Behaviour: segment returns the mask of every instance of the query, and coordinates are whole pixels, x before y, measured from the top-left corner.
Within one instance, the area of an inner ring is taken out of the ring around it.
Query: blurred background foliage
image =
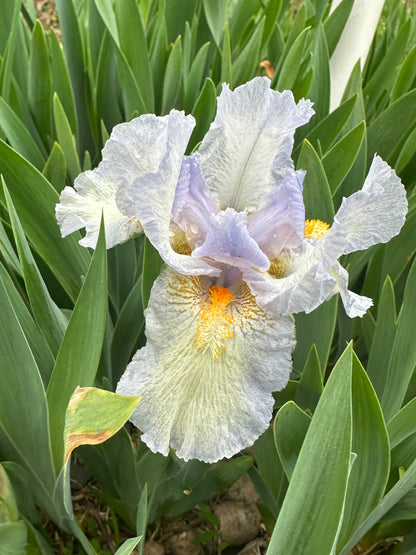
[[[239,551],[222,538],[218,519],[204,502],[219,494],[248,472],[259,497],[259,510],[271,539],[267,553],[341,554],[382,552],[413,553],[416,548],[416,341],[416,267],[414,263],[416,227],[416,24],[414,3],[387,0],[365,67],[355,66],[340,106],[329,114],[330,85],[329,62],[354,1],[345,0],[330,14],[329,0],[180,0],[56,0],[57,27],[45,30],[37,19],[35,1],[1,0],[0,39],[0,358],[0,539],[2,554],[52,554],[51,541],[58,527],[67,537],[62,553],[106,553],[91,522],[75,516],[68,468],[64,463],[66,408],[76,385],[113,391],[132,354],[145,343],[143,310],[162,263],[152,246],[143,236],[105,252],[103,237],[93,254],[78,245],[79,232],[62,240],[53,212],[61,190],[83,170],[95,167],[113,126],[148,111],[162,115],[176,107],[194,115],[197,122],[188,150],[196,149],[215,115],[216,98],[224,81],[235,87],[266,71],[259,63],[268,59],[273,70],[272,87],[293,90],[295,97],[313,99],[316,115],[296,134],[294,158],[297,167],[307,170],[304,194],[307,216],[331,222],[342,198],[361,188],[375,152],[396,169],[408,192],[409,210],[403,232],[389,243],[344,257],[353,290],[374,298],[374,306],[362,320],[349,320],[334,298],[309,315],[296,315],[297,343],[292,378],[287,388],[275,396],[278,412],[273,425],[245,454],[215,465],[152,454],[132,429],[123,428],[103,444],[77,448],[73,473],[86,466],[94,484],[88,491],[108,507],[113,545],[119,555],[130,553],[148,527],[157,536],[160,519],[195,510],[205,526],[197,541],[208,552],[235,553]]]

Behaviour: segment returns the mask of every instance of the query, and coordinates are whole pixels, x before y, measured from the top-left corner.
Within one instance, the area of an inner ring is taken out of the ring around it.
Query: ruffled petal
[[[216,359],[209,348],[204,351],[198,343],[201,333],[201,313],[206,304],[211,282],[207,277],[182,276],[166,267],[153,286],[146,318],[147,345],[137,352],[118,385],[116,392],[127,395],[142,395],[141,401],[130,420],[144,432],[142,438],[152,450],[167,455],[170,446],[176,450],[178,456],[186,460],[195,458],[209,462],[233,455],[252,443],[268,426],[273,410],[272,392],[283,388],[287,383],[291,369],[291,354],[295,344],[293,318],[273,319],[259,308],[245,285],[233,290],[226,318],[233,331],[224,339],[225,346]]]
[[[195,123],[194,118],[178,111],[172,110],[169,115],[149,121],[157,121],[155,128],[150,125],[147,131],[149,135],[160,134],[157,144],[159,164],[155,170],[136,177],[120,188],[117,194],[117,201],[121,207],[125,203],[134,205],[134,212],[138,218],[146,235],[157,250],[164,261],[179,272],[194,275],[218,275],[219,271],[205,262],[177,252],[171,246],[171,220],[176,188],[178,183],[185,150]],[[163,134],[160,130],[160,118],[164,121]],[[130,148],[135,148],[133,139],[130,144]]]
[[[185,157],[182,166],[181,171],[176,189],[172,215],[174,220],[182,229],[185,233],[186,238],[189,245],[192,250],[200,245],[204,242],[209,226],[211,215],[216,213],[220,210],[215,202],[214,197],[207,185],[201,171],[198,160],[193,156]]]
[[[109,168],[101,164],[94,170],[89,170],[81,174],[75,179],[74,187],[65,187],[60,196],[60,202],[56,207],[56,216],[63,237],[77,230],[86,228],[86,236],[79,241],[82,246],[95,248],[98,237],[102,213],[104,217],[104,222],[107,248],[123,242],[143,230],[137,218],[121,211],[116,202],[116,196],[118,188],[117,179]]]
[[[239,213],[231,208],[227,209],[211,216],[210,225],[207,233],[205,242],[199,247],[193,251],[192,255],[198,257],[206,257],[221,263],[226,264],[240,268],[255,267],[265,270],[269,268],[270,264],[268,257],[263,253],[255,241],[248,232],[246,223],[247,217],[245,213]]]
[[[248,216],[247,223],[248,230],[250,234],[262,250],[271,259],[275,258],[283,248],[293,249],[301,245],[304,237],[305,219],[305,210],[302,193],[302,187],[305,171],[296,171],[288,175],[280,185],[264,197],[262,206],[259,210]]]
[[[319,246],[305,243],[303,252],[293,253],[287,252],[281,255],[282,260],[272,261],[270,272],[261,272],[251,269],[243,269],[243,278],[249,286],[259,305],[268,312],[276,316],[292,314],[300,312],[310,313],[321,304],[330,298],[338,291],[335,278],[330,272],[323,274],[317,278],[317,268],[322,255],[322,250]],[[277,264],[289,273],[280,278],[272,275],[273,267]]]
[[[218,99],[217,114],[198,151],[203,174],[211,190],[218,194],[220,208],[233,207],[237,212],[246,209],[251,213],[260,207],[261,198],[293,170],[291,155],[294,133],[297,127],[306,123],[313,114],[311,101],[303,100],[296,104],[291,91],[278,92],[270,89],[270,79],[258,77],[232,91],[225,84]]]
[[[357,317],[362,317],[373,304],[372,299],[357,294],[348,290],[348,272],[338,263],[332,270],[332,274],[336,281],[336,286],[337,290],[340,294],[347,315],[352,318]]]
[[[398,234],[404,223],[407,210],[406,190],[392,168],[378,156],[375,156],[362,189],[344,199],[334,219],[333,225],[323,239],[325,243],[325,256],[321,265],[322,272],[327,271],[341,255],[359,250],[363,250],[375,244],[388,242],[391,238]]]

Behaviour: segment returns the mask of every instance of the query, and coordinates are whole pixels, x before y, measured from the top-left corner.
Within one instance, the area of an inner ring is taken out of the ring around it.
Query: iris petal
[[[302,193],[302,185],[305,172],[299,171],[289,174],[280,185],[264,197],[262,206],[259,210],[249,215],[247,225],[249,233],[271,260],[275,258],[283,248],[295,248],[301,245],[304,236],[305,220],[305,211]]]
[[[231,291],[234,299],[230,304],[230,317],[233,321],[234,335],[227,340],[225,348],[216,359],[209,350],[203,352],[197,347],[198,321],[203,303],[207,298],[211,281],[205,277],[183,276],[165,267],[153,287],[146,317],[147,346],[137,352],[118,385],[117,392],[127,395],[142,395],[142,399],[130,420],[144,432],[142,438],[152,450],[167,454],[170,446],[177,450],[177,455],[185,460],[196,458],[210,462],[232,455],[249,445],[266,429],[272,416],[273,402],[272,391],[280,390],[286,385],[291,368],[291,356],[294,346],[294,328],[292,318],[273,319],[259,308],[245,285]]]
[[[81,228],[86,228],[86,236],[79,241],[82,246],[95,248],[98,237],[102,214],[104,219],[107,248],[123,242],[142,231],[139,221],[133,216],[120,210],[116,202],[116,196],[118,189],[118,178],[114,174],[111,168],[102,163],[95,170],[83,172],[75,180],[74,187],[65,187],[60,196],[60,202],[56,207],[56,217],[61,229],[61,233],[63,237]]]
[[[194,250],[192,255],[198,257],[206,257],[221,263],[240,268],[250,267],[254,266],[264,270],[268,269],[270,265],[269,259],[261,250],[256,242],[250,235],[247,229],[246,222],[247,218],[245,213],[239,213],[231,208],[227,209],[211,216],[210,224],[205,241],[202,245]]]
[[[217,213],[219,209],[214,200],[213,195],[208,187],[202,174],[198,160],[193,156],[185,157],[183,162],[176,190],[172,214],[174,221],[184,230],[189,246],[193,249],[204,242],[209,226],[211,215]]]
[[[313,114],[311,101],[302,100],[296,105],[291,91],[278,92],[270,89],[270,80],[258,77],[232,91],[225,84],[217,103],[217,114],[198,151],[203,173],[211,190],[218,194],[220,208],[232,207],[237,211],[242,211],[247,208],[250,213],[258,208],[264,195],[283,180],[294,169],[291,155],[294,133],[297,127],[306,123]]]

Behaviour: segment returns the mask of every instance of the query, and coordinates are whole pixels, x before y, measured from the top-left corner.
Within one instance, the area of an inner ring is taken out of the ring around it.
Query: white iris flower
[[[186,157],[184,153],[195,123],[193,117],[174,110],[164,117],[146,115],[115,127],[103,151],[103,160],[97,169],[80,174],[74,188],[64,188],[56,214],[63,236],[85,226],[86,234],[80,243],[94,248],[103,211],[108,248],[143,230],[167,264],[153,285],[146,315],[146,346],[136,353],[117,386],[118,393],[143,396],[130,420],[144,432],[142,438],[152,450],[167,454],[170,446],[185,460],[196,458],[210,462],[229,457],[250,444],[268,427],[273,408],[272,392],[285,388],[291,369],[291,356],[296,342],[292,313],[310,311],[339,291],[349,316],[361,316],[372,302],[347,290],[348,275],[338,262],[340,255],[391,239],[402,227],[407,207],[404,187],[389,166],[376,156],[362,190],[345,199],[331,226],[319,221],[306,221],[302,193],[303,171],[295,171],[291,155],[295,129],[308,121],[313,113],[311,102],[303,99],[296,105],[292,93],[272,91],[268,78],[256,78],[231,92],[226,85],[218,99],[217,115],[197,153]]]

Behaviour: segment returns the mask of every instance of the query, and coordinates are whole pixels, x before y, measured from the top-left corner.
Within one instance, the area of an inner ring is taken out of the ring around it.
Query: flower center
[[[304,237],[315,240],[322,238],[327,232],[331,228],[328,224],[320,220],[312,219],[314,220],[305,220],[305,228]]]
[[[288,249],[282,249],[278,256],[270,261],[270,267],[268,273],[275,278],[282,278],[286,276],[293,265],[293,257]]]
[[[227,313],[227,308],[230,302],[234,300],[234,297],[228,288],[215,285],[208,288],[209,297],[209,301],[201,303],[201,309],[198,320],[196,339],[196,348],[201,349],[203,354],[210,348],[213,359],[217,359],[219,355],[225,348],[227,339],[234,336],[234,320],[231,314]]]

